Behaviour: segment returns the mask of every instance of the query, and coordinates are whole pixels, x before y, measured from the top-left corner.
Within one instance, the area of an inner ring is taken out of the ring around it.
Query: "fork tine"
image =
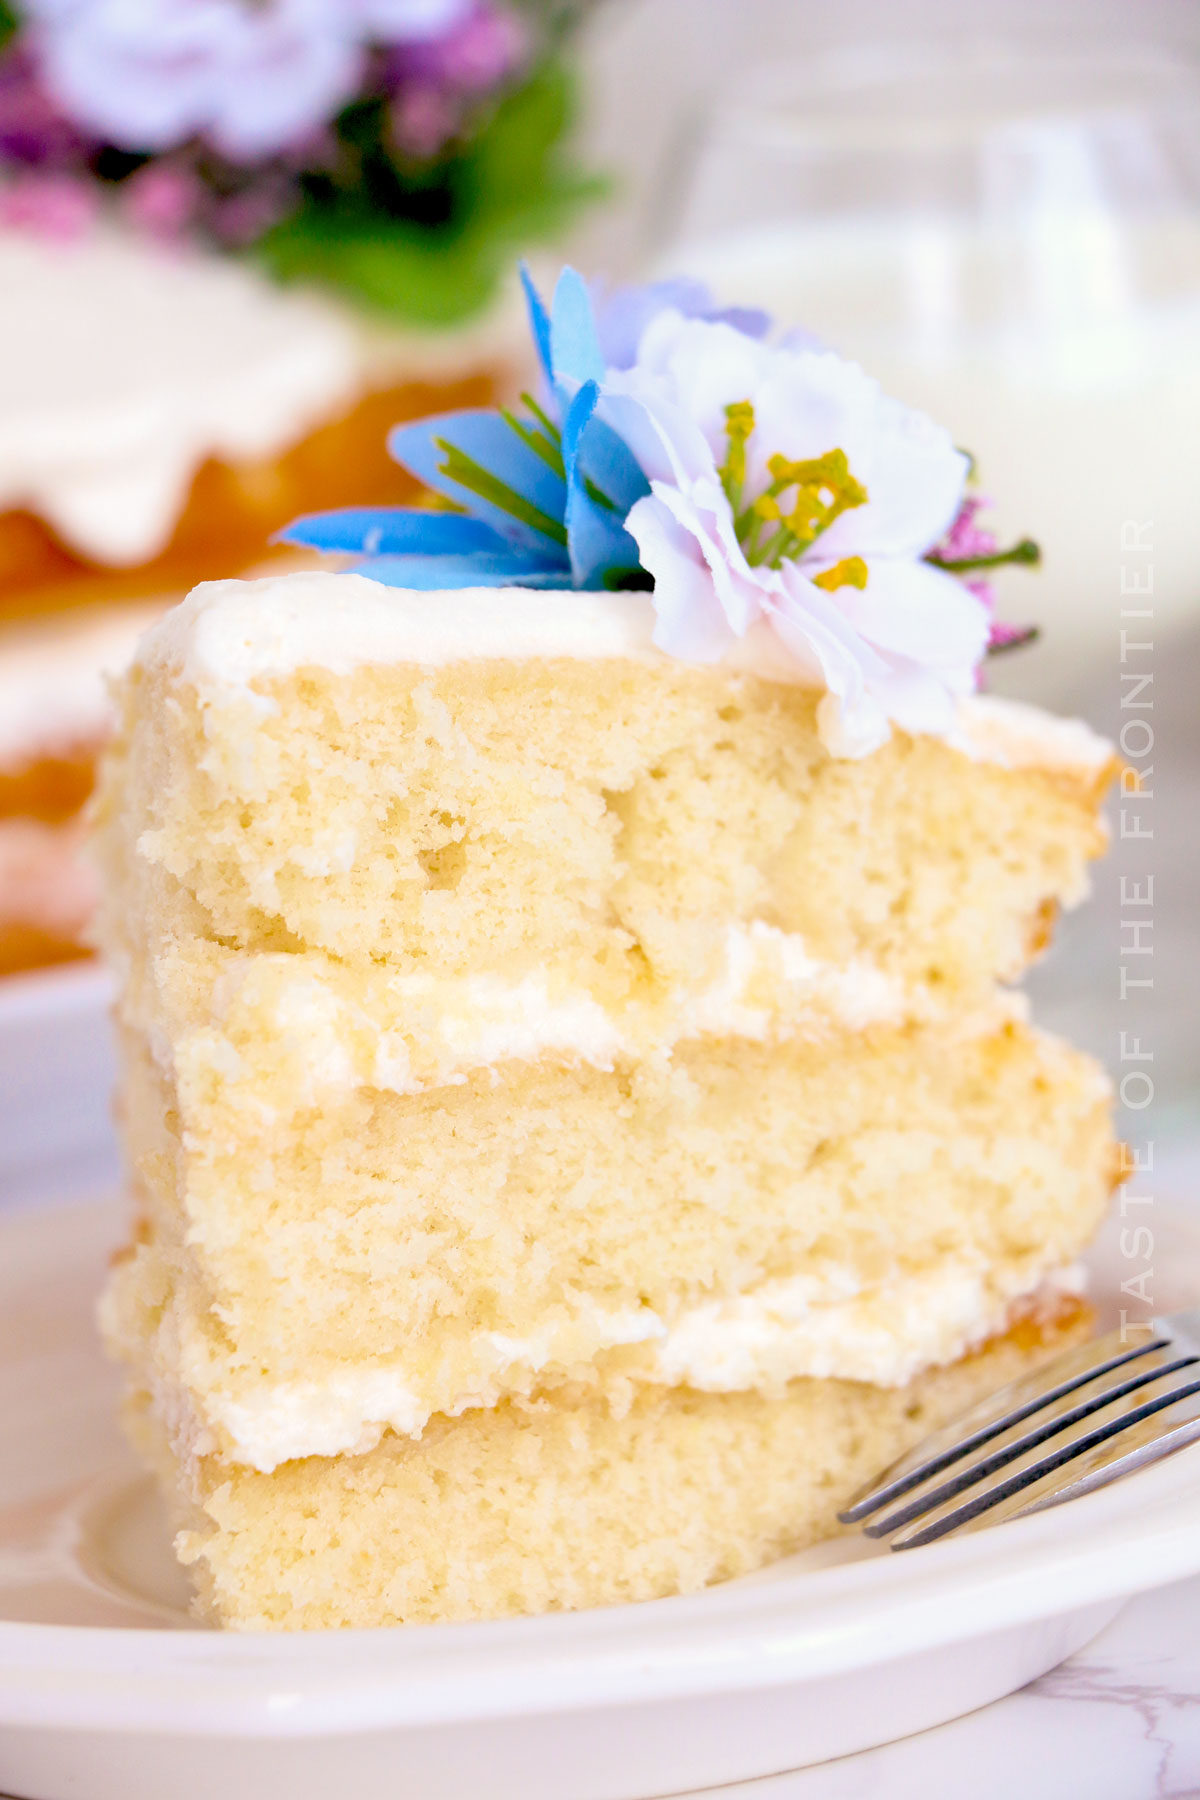
[[[1121,1331],[1113,1331],[1083,1346],[1060,1355],[983,1400],[926,1439],[858,1494],[838,1517],[845,1523],[856,1523],[1009,1428],[1075,1388],[1166,1346],[1170,1340],[1160,1332],[1134,1345],[1122,1340]]]
[[[908,1491],[900,1504],[863,1526],[867,1536],[887,1536],[910,1520],[931,1512],[937,1506],[1080,1420],[1128,1394],[1198,1362],[1195,1352],[1167,1350],[1121,1365],[1069,1390],[1041,1409],[1029,1413],[1006,1430],[990,1437],[980,1449],[981,1453],[956,1461]]]
[[[930,1543],[973,1520],[1042,1479],[1061,1470],[1073,1460],[1182,1401],[1193,1397],[1193,1409],[1200,1406],[1200,1376],[1194,1363],[1183,1373],[1176,1371],[1112,1401],[1097,1412],[1090,1413],[996,1471],[965,1494],[954,1495],[902,1528],[890,1542],[896,1551]]]
[[[1167,1416],[1160,1412],[1144,1418],[1058,1467],[985,1511],[959,1529],[965,1532],[1045,1510],[1107,1485],[1200,1439],[1200,1395],[1192,1395],[1171,1409]]]

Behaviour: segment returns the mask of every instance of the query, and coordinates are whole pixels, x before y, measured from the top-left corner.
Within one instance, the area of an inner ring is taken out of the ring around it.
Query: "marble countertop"
[[[1198,1578],[1135,1599],[1088,1648],[1018,1693],[931,1731],[808,1770],[705,1791],[704,1800],[968,1800],[1195,1800],[1200,1794],[1200,1582]]]

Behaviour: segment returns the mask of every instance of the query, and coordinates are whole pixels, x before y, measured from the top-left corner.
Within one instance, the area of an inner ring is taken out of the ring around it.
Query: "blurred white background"
[[[1043,570],[1005,570],[997,583],[1005,616],[1040,623],[1042,642],[989,665],[991,688],[1082,716],[1115,738],[1123,723],[1121,673],[1152,672],[1153,794],[1146,803],[1151,840],[1115,839],[1090,907],[1068,921],[1031,985],[1041,1017],[1116,1066],[1120,1030],[1135,1025],[1156,1056],[1154,1128],[1182,1139],[1200,1124],[1200,510],[1192,491],[1200,461],[1200,7],[1173,0],[903,0],[609,0],[592,18],[587,45],[589,139],[596,157],[618,174],[620,202],[596,220],[577,252],[586,265],[622,273],[675,269],[703,273],[726,301],[762,301],[785,323],[806,325],[946,423],[976,456],[1005,541],[1029,533],[1043,544]],[[1120,1001],[1122,885],[1154,875],[1152,986]],[[1120,549],[1124,520],[1153,521],[1153,615],[1133,635],[1153,648],[1119,661],[1124,580],[1140,579]],[[1126,1116],[1125,1129],[1144,1135],[1149,1121]]]

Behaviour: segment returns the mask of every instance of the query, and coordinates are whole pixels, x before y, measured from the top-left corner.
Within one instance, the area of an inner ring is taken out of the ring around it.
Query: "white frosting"
[[[501,1395],[551,1363],[569,1365],[581,1325],[597,1351],[641,1345],[636,1371],[641,1379],[717,1392],[769,1388],[802,1376],[856,1380],[886,1387],[904,1386],[925,1368],[953,1361],[1007,1325],[1017,1304],[1081,1288],[1079,1270],[1053,1272],[1017,1262],[1002,1271],[948,1259],[945,1264],[864,1287],[852,1270],[835,1264],[810,1275],[765,1284],[753,1292],[687,1309],[669,1325],[650,1307],[604,1313],[588,1300],[579,1303],[580,1318],[524,1341],[492,1332],[481,1334],[472,1346],[478,1377],[471,1390],[443,1409],[453,1415],[496,1404]],[[403,1365],[373,1364],[324,1376],[207,1395],[204,1409],[234,1459],[266,1472],[292,1458],[364,1453],[388,1430],[418,1436],[434,1410],[411,1385]],[[214,1448],[211,1438],[192,1427],[193,1450]]]
[[[450,1068],[490,1066],[508,1059],[533,1060],[549,1050],[563,1051],[604,1069],[629,1045],[615,1016],[584,991],[552,997],[543,978],[533,976],[512,984],[494,976],[480,975],[443,985],[450,990],[450,1004],[436,1007],[432,1016],[433,1035],[442,1047]],[[418,975],[401,981],[418,1006],[431,999],[436,983]],[[382,1044],[373,1069],[380,1085],[393,1086],[399,1070],[392,1068],[386,1045]]]
[[[41,623],[13,627],[0,635],[0,769],[18,767],[35,759],[94,744],[108,734],[112,711],[108,690],[109,678],[122,672],[132,661],[141,633],[162,613],[165,600],[141,605],[54,616]]]
[[[803,937],[757,920],[747,925],[730,925],[726,935],[724,973],[700,992],[677,996],[673,1010],[681,1025],[680,1035],[728,1034],[763,1039],[780,1015],[792,1020],[811,1011],[826,1014],[853,1031],[878,1023],[898,1023],[924,1012],[928,999],[862,958],[839,964],[809,955]],[[751,993],[766,977],[774,1003],[770,1009],[751,1000]]]
[[[962,711],[966,748],[980,759],[1010,767],[1033,767],[1072,774],[1093,773],[1097,778],[1114,763],[1114,747],[1081,720],[1054,716],[1034,706],[998,696],[978,695]]]
[[[353,326],[325,301],[279,288],[241,262],[163,246],[103,229],[67,244],[11,229],[0,233],[0,327],[6,351],[0,363],[0,509],[26,507],[45,519],[71,546],[100,561],[125,565],[146,561],[168,542],[197,468],[207,457],[252,461],[277,454],[357,394],[363,384],[363,347]]]
[[[147,663],[170,665],[182,680],[203,691],[241,688],[309,666],[343,676],[364,665],[414,663],[431,667],[471,659],[596,658],[653,658],[653,611],[645,594],[549,592],[514,587],[463,589],[432,593],[387,587],[351,573],[299,572],[282,577],[202,583],[149,635],[144,652]]]
[[[172,1042],[149,1026],[157,1058],[196,1079],[213,1071],[233,1093],[243,1079],[251,1083],[256,1114],[263,1114],[261,1080],[265,1066],[277,1074],[288,1104],[318,1105],[350,1089],[368,1087],[406,1094],[464,1079],[464,1071],[555,1055],[610,1070],[617,1059],[668,1053],[680,1042],[712,1034],[772,1042],[833,1028],[853,1030],[929,1017],[935,1006],[925,989],[913,989],[862,959],[840,964],[809,956],[801,936],[755,921],[728,926],[719,967],[691,986],[680,984],[647,1000],[631,999],[611,1010],[587,989],[550,984],[539,974],[512,981],[494,975],[444,976],[377,971],[350,988],[318,960],[268,952],[226,968],[211,993],[211,1023]],[[1006,993],[975,1020],[960,1021],[960,1030],[992,1028],[1019,1003]]]
[[[580,659],[627,658],[670,666],[670,660],[651,643],[656,618],[648,594],[481,588],[427,592],[387,587],[353,574],[304,571],[252,581],[202,583],[146,639],[146,660],[169,667],[184,681],[205,694],[240,689],[311,666],[342,676],[365,664],[443,665],[464,660],[554,658]],[[1111,760],[1111,747],[1080,721],[1056,719],[1038,709],[987,696],[974,696],[960,703],[960,743],[980,758],[1013,766],[1038,766],[1097,772]],[[794,685],[803,678],[773,632],[760,624],[740,640],[721,666]]]

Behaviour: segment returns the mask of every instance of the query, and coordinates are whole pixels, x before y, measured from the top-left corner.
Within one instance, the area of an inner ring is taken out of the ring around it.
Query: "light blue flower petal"
[[[582,438],[580,454],[584,474],[612,501],[622,519],[637,501],[650,492],[649,482],[629,447],[614,429],[602,419],[591,417]]]
[[[499,505],[483,498],[441,472],[446,455],[437,440],[449,442],[518,493],[528,505],[555,522],[563,521],[566,496],[564,480],[525,444],[497,412],[470,410],[440,415],[395,427],[388,437],[388,452],[426,485],[464,507],[469,515],[491,525],[512,543],[529,547],[545,545],[546,536],[532,525],[514,518]]]
[[[298,517],[276,536],[278,542],[303,545],[322,551],[375,555],[403,552],[440,555],[479,551],[504,551],[507,547],[503,538],[484,521],[453,513],[395,507],[350,507]]]
[[[534,284],[527,265],[523,259],[517,264],[526,302],[531,330],[545,379],[552,389],[554,381],[551,348],[551,324],[545,305]]]
[[[586,283],[578,272],[568,266],[563,269],[555,289],[550,320],[550,350],[553,382],[567,403],[579,385],[590,380],[601,381],[605,372],[605,365],[597,334],[590,293]]]
[[[623,527],[627,507],[614,511],[597,502],[589,492],[581,449],[589,436],[599,392],[596,381],[586,382],[579,390],[567,411],[563,429],[562,449],[567,476],[566,520],[573,585],[583,588],[603,586],[608,572],[638,567],[638,547]],[[643,490],[649,491],[643,479]]]
[[[537,588],[568,588],[571,584],[570,568],[564,552],[561,561],[538,563],[531,559],[490,556],[481,553],[476,556],[434,555],[394,555],[367,559],[355,566],[354,572],[389,586],[427,591],[461,588],[518,586]]]

